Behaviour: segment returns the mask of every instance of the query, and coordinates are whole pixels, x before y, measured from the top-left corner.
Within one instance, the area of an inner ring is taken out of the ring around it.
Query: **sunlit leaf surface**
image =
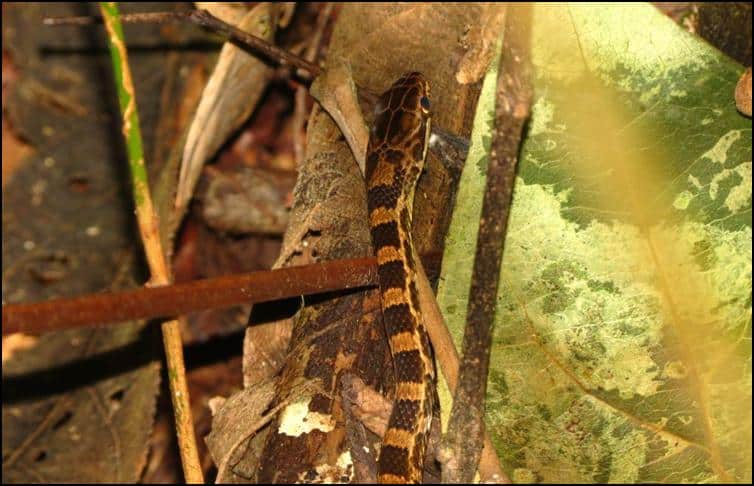
[[[737,113],[732,94],[742,67],[674,24],[649,5],[578,5],[534,7],[532,43],[536,92],[533,113],[520,162],[502,269],[486,410],[495,445],[507,471],[515,482],[751,482],[751,121]],[[474,139],[482,148],[467,161],[447,242],[439,302],[459,343],[463,328],[490,137],[492,110],[482,98],[482,122],[475,125]]]

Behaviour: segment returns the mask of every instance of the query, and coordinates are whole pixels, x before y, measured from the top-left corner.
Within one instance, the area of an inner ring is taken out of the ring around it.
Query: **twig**
[[[8,304],[2,306],[2,335],[20,332],[31,335],[80,327],[92,327],[138,319],[149,319],[179,315],[204,310],[251,303],[256,303],[330,291],[377,285],[376,261],[374,257],[361,258],[337,260],[302,266],[219,277],[157,287],[145,287],[125,291],[104,293],[34,303]],[[439,254],[429,254],[421,257],[432,273],[436,273],[439,266]]]
[[[140,233],[151,275],[149,285],[158,286],[168,284],[170,279],[167,262],[159,236],[159,224],[152,204],[144,161],[138,114],[133,86],[117,4],[113,2],[101,2],[100,6],[108,36],[108,40],[122,117],[122,129],[127,148],[138,224]],[[197,449],[184,366],[182,343],[178,321],[172,320],[162,324],[163,343],[165,349],[171,395],[175,416],[177,437],[181,456],[186,483],[203,483],[203,476]]]
[[[312,78],[320,74],[321,70],[317,65],[299,57],[260,38],[245,32],[232,25],[225,22],[205,10],[192,10],[183,12],[170,12],[140,13],[121,15],[120,20],[127,23],[147,23],[190,22],[209,29],[214,32],[225,36],[261,54],[284,65],[291,65],[308,73]],[[43,19],[43,24],[49,26],[80,25],[90,25],[100,23],[104,20],[100,17],[52,17]]]
[[[305,151],[305,137],[302,136],[304,126],[306,122],[306,102],[309,97],[307,88],[300,84],[296,89],[295,98],[294,121],[293,133],[294,135],[293,142],[296,167],[299,167],[303,163]],[[318,16],[314,34],[305,52],[304,56],[307,61],[313,62],[316,58],[327,22],[333,10],[334,6],[333,2],[327,2],[321,9]]]
[[[473,480],[480,459],[484,429],[485,400],[492,338],[492,325],[495,316],[500,268],[520,146],[525,122],[529,117],[532,94],[528,65],[529,51],[525,42],[530,14],[514,7],[508,7],[514,10],[508,12],[497,83],[495,124],[477,240],[476,252],[467,308],[467,320],[463,341],[463,354],[459,384],[456,388],[446,436],[443,442],[443,455],[447,462],[443,472],[443,481],[451,483],[469,482]]]

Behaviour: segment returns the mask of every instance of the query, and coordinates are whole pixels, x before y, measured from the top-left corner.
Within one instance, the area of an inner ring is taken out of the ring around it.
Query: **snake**
[[[395,399],[378,457],[377,478],[380,483],[417,483],[421,482],[435,396],[432,387],[435,377],[431,345],[424,325],[418,299],[416,256],[411,234],[412,211],[415,188],[426,158],[431,121],[428,80],[421,73],[411,72],[399,78],[377,101],[367,151],[365,170],[369,224],[374,252],[377,258],[381,309],[395,373]]]

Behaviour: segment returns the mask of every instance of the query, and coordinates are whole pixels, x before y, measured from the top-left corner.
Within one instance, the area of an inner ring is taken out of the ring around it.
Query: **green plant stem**
[[[148,286],[162,286],[170,283],[167,261],[159,237],[159,226],[151,200],[143,154],[142,142],[133,84],[128,63],[127,54],[117,4],[113,2],[100,2],[100,7],[106,28],[122,118],[122,129],[127,149],[138,225],[151,276]],[[179,324],[177,320],[162,323],[162,332],[168,370],[167,372],[174,411],[178,442],[186,483],[204,483],[197,449],[186,378]]]

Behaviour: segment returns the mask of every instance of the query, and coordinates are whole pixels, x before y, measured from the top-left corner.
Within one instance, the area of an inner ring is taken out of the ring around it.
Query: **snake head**
[[[410,177],[408,183],[415,182],[423,168],[428,142],[431,118],[430,89],[429,82],[420,72],[409,72],[398,79],[379,99],[375,109],[375,116],[370,143],[378,144],[387,149],[398,150],[402,152],[407,163],[405,168]]]

